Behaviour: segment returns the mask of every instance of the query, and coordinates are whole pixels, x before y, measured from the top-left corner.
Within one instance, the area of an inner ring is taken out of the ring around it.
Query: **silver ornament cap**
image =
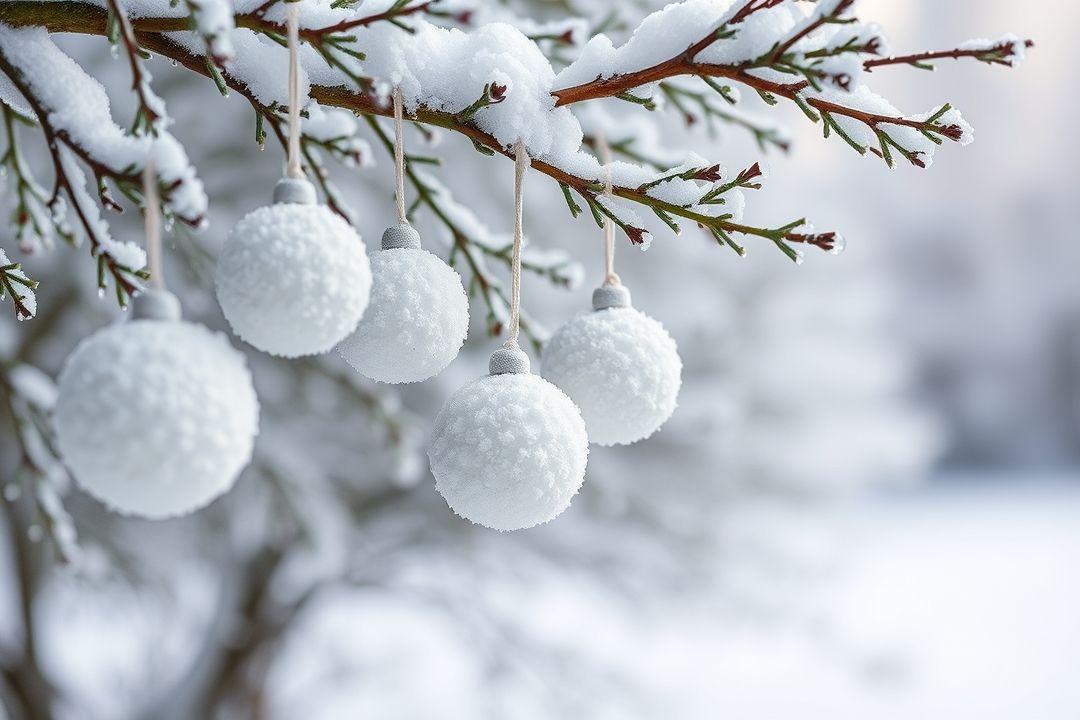
[[[381,246],[383,250],[399,249],[421,249],[421,240],[418,231],[407,222],[388,227],[384,232],[381,241]]]
[[[281,179],[276,183],[273,194],[273,203],[308,204],[315,204],[317,198],[314,186],[311,182],[303,178],[293,178],[287,177]]]
[[[528,374],[532,370],[528,355],[518,347],[514,346],[509,347],[505,346],[496,350],[491,356],[489,362],[489,375],[514,374]]]
[[[132,318],[136,320],[169,321],[179,321],[181,317],[181,307],[178,298],[173,294],[163,289],[150,288],[141,292],[133,298],[132,313]]]
[[[607,283],[595,289],[592,296],[592,302],[593,308],[597,311],[612,308],[627,308],[632,307],[630,290],[625,286],[621,284],[612,284]]]

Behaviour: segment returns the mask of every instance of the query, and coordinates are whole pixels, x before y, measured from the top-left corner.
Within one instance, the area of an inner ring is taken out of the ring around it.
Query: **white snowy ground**
[[[589,718],[695,719],[710,718],[829,720],[1076,720],[1080,712],[1080,482],[1060,480],[1022,483],[960,482],[864,502],[838,516],[846,558],[824,588],[796,601],[806,611],[798,624],[723,622],[715,607],[683,605],[621,613],[600,599],[583,597],[572,587],[558,589],[518,609],[535,617],[535,630],[558,658],[560,646],[587,647],[587,672],[606,667],[628,675],[641,696],[634,699],[603,682],[585,695]],[[349,598],[307,631],[297,652],[352,656],[340,669],[355,681],[290,672],[279,687],[279,710],[315,710],[318,718],[363,717],[399,720],[428,717],[477,718],[492,707],[492,697],[478,685],[482,672],[460,647],[461,639],[431,613],[397,602],[369,598]],[[552,675],[538,669],[536,682],[547,694],[568,691],[560,681],[578,670],[557,664]],[[537,718],[509,687],[498,717]],[[380,619],[344,639],[340,631],[362,617]]]
[[[947,486],[869,502],[846,519],[850,563],[835,586],[823,593],[824,616],[814,644],[791,635],[729,637],[720,628],[703,638],[681,638],[687,653],[680,660],[678,630],[672,628],[671,650],[654,669],[669,698],[692,698],[680,717],[792,718],[942,720],[1075,720],[1080,714],[1080,534],[1080,484],[1044,483]]]
[[[513,619],[513,635],[477,638],[483,623],[454,626],[446,613],[405,597],[355,591],[326,599],[295,634],[271,675],[273,716],[333,720],[416,720],[438,717],[442,720],[549,720],[552,716],[610,720],[789,720],[1078,720],[1080,707],[1080,477],[1025,482],[955,481],[862,502],[827,519],[838,535],[838,554],[806,547],[806,556],[823,558],[809,583],[786,582],[780,589],[782,612],[763,614],[754,602],[738,613],[715,602],[655,601],[630,605],[571,579],[540,590],[528,585],[476,588],[490,607]],[[163,630],[183,625],[170,604],[157,610],[153,597],[123,599],[107,592],[93,603],[84,580],[59,584],[42,607],[47,664],[97,717],[118,717],[123,688],[175,655],[176,635]],[[535,708],[537,698],[565,703],[566,712]],[[150,659],[138,639],[154,635],[160,629]],[[487,658],[481,649],[495,642],[505,651]],[[173,613],[163,626],[159,610]]]

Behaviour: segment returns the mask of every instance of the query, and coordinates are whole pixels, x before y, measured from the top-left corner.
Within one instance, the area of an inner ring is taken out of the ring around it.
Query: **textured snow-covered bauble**
[[[274,193],[275,204],[253,210],[232,229],[219,256],[216,273],[217,296],[225,316],[238,336],[264,352],[288,358],[327,352],[355,329],[368,303],[372,276],[363,241],[348,223],[325,206],[315,203],[314,190],[306,180],[286,179],[279,182]]]
[[[581,410],[591,441],[601,445],[629,444],[650,436],[673,414],[681,382],[681,361],[674,341],[660,323],[630,306],[630,291],[622,285],[605,285],[595,291],[593,298],[594,311],[579,315],[561,327],[544,346],[542,375],[565,391]]]
[[[258,403],[243,355],[230,346],[225,336],[200,325],[179,321],[178,304],[159,290],[136,299],[136,319],[104,329],[83,341],[69,358],[60,376],[54,422],[60,455],[81,487],[117,512],[157,519],[185,514],[202,507],[229,490],[250,459],[258,426]]]
[[[425,380],[441,372],[457,355],[467,335],[469,320],[468,300],[459,275],[438,257],[420,248],[419,236],[409,224],[402,224],[388,229],[383,237],[383,249],[371,255],[372,288],[369,305],[355,331],[338,346],[339,353],[355,370],[374,380],[391,383],[415,382]]]
[[[470,521],[501,531],[524,529],[551,520],[565,510],[583,483],[588,453],[588,440],[582,416],[571,400],[555,386],[529,371],[528,358],[520,349],[502,349],[493,354],[489,367],[492,373],[466,385],[451,396],[436,419],[428,455],[437,488],[454,512]]]

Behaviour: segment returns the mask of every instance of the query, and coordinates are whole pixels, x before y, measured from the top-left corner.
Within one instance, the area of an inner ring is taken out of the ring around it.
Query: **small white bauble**
[[[436,419],[428,457],[437,488],[455,513],[473,522],[500,531],[523,529],[551,520],[565,510],[583,483],[588,453],[588,440],[582,416],[571,400],[555,386],[529,372],[529,359],[520,349],[502,349],[493,354],[490,365],[491,374],[467,384],[450,397]]]
[[[388,228],[383,237],[382,250],[371,255],[372,288],[369,305],[355,331],[338,346],[338,352],[358,372],[374,380],[391,383],[405,383],[425,380],[441,372],[457,355],[466,338],[469,322],[469,305],[460,276],[438,257],[420,248],[419,236],[409,224]]]
[[[136,299],[137,317],[176,315],[170,319],[135,319],[106,328],[83,341],[69,358],[59,378],[54,422],[60,455],[81,487],[117,512],[157,519],[185,514],[202,507],[229,490],[250,459],[258,429],[258,403],[244,357],[229,344],[225,336],[196,324],[179,321],[178,306],[172,296],[153,291]]]
[[[326,207],[315,203],[314,190],[306,180],[284,179],[275,187],[275,204],[253,210],[236,225],[228,237],[218,259],[216,274],[217,299],[234,332],[248,343],[269,354],[290,358],[327,352],[355,329],[368,303],[371,281],[369,262],[361,238],[347,222]]]
[[[682,364],[674,341],[660,323],[631,307],[629,290],[621,285],[605,285],[593,293],[594,312],[582,313],[564,325],[548,340],[543,352],[542,375],[568,394],[581,410],[591,441],[601,445],[629,444],[650,436],[668,420],[674,411],[681,382]]]

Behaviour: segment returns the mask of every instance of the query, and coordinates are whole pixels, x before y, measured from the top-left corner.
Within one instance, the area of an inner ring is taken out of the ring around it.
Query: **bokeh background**
[[[433,489],[423,452],[430,419],[452,389],[482,372],[494,342],[478,317],[466,351],[438,380],[400,392],[365,384],[334,358],[291,364],[248,353],[264,408],[257,460],[232,493],[195,517],[154,524],[111,516],[60,478],[48,477],[78,531],[76,561],[60,567],[32,503],[35,478],[20,472],[8,417],[1,421],[0,652],[7,694],[20,677],[45,677],[59,717],[484,718],[909,718],[1066,720],[1080,713],[1080,577],[1080,247],[1071,220],[1078,188],[1071,29],[1080,12],[1064,0],[1017,3],[1006,0],[861,0],[859,16],[882,23],[896,51],[940,48],[1009,31],[1037,42],[1025,64],[1013,70],[942,61],[934,74],[902,68],[874,72],[872,87],[912,113],[951,101],[977,129],[974,146],[943,148],[931,169],[888,168],[821,136],[793,107],[764,110],[790,127],[792,152],[769,154],[766,188],[749,199],[747,218],[772,223],[803,215],[848,237],[848,250],[838,257],[812,253],[799,268],[765,245],[741,260],[693,229],[676,238],[660,227],[648,253],[619,247],[618,268],[640,307],[662,321],[677,339],[686,366],[680,408],[660,434],[630,449],[593,448],[586,487],[566,515],[539,529],[505,536],[469,526],[451,515]],[[278,147],[255,148],[251,113],[240,96],[222,100],[211,84],[157,60],[151,69],[212,198],[212,227],[199,237],[172,232],[168,268],[189,315],[221,328],[207,270],[227,227],[265,199],[282,160]],[[108,302],[97,300],[87,257],[64,249],[25,263],[41,284],[41,318],[22,325],[0,317],[0,354],[6,369],[29,365],[53,376],[79,339],[118,315]],[[585,281],[571,291],[528,277],[524,291],[526,309],[549,328],[583,308],[600,277],[601,237],[588,219],[570,220],[557,186],[536,176],[527,182],[526,228],[533,246],[565,250],[582,264]],[[512,228],[512,167],[448,135],[436,147],[445,164],[435,172],[497,237]],[[369,242],[392,220],[390,159],[372,139],[371,164],[333,173]],[[759,156],[751,140],[732,128],[712,136],[669,112],[657,125],[664,146],[743,167]],[[127,71],[99,38],[62,42],[111,91],[116,118],[128,118]],[[631,127],[643,108],[615,103],[582,120]],[[422,210],[416,222],[431,247],[446,247],[443,230]],[[558,17],[560,2],[515,3],[520,13]],[[139,238],[136,216],[117,224]]]

